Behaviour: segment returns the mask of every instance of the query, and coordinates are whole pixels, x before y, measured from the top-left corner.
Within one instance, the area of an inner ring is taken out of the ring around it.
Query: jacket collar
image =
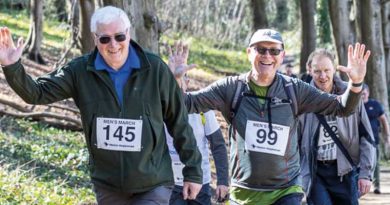
[[[338,76],[335,75],[333,79],[333,85],[331,93],[332,94],[342,95],[345,91],[347,89],[348,83],[344,81]],[[310,83],[313,87],[318,88],[315,85],[313,78]]]
[[[140,70],[142,71],[150,69],[151,65],[148,59],[144,50],[139,44],[132,40],[130,40],[130,43],[134,50],[137,54],[139,58],[140,62]],[[90,54],[88,58],[87,69],[89,71],[96,71],[95,66],[95,60],[97,56],[98,52],[98,49],[95,47],[94,51]]]

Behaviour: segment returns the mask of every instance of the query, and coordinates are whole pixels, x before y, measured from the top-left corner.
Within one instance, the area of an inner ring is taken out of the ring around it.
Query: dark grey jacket
[[[300,168],[297,131],[298,118],[294,114],[290,103],[280,102],[281,99],[287,100],[289,99],[284,88],[283,77],[281,74],[277,74],[272,84],[269,86],[267,96],[271,101],[268,106],[261,106],[257,98],[244,96],[239,107],[234,119],[230,122],[231,104],[239,81],[243,82],[245,86],[245,93],[253,94],[248,85],[250,72],[240,76],[230,77],[220,80],[205,88],[197,92],[187,94],[186,98],[186,102],[189,112],[205,112],[211,109],[221,111],[226,120],[231,123],[230,136],[230,169],[232,180],[232,186],[236,186],[256,190],[271,190],[283,188],[301,183],[298,180]],[[320,91],[306,83],[298,79],[291,79],[297,101],[298,114],[310,112],[315,112],[323,114],[332,114],[342,116],[347,116],[353,111],[360,99],[360,95],[352,92],[347,92],[341,96],[331,95]],[[248,120],[259,122],[271,123],[290,128],[287,136],[279,136],[278,140],[287,140],[286,150],[284,156],[252,151],[248,149],[249,145],[245,143],[245,139],[256,138],[256,132],[247,136],[246,131]]]

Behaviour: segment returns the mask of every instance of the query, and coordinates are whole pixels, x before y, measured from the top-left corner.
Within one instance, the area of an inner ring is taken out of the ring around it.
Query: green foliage
[[[271,23],[270,27],[275,28],[280,32],[286,32],[284,31],[294,30],[300,22],[300,18],[299,20],[300,15],[299,0],[290,1],[284,0],[277,0],[275,1],[268,1],[266,10],[267,12],[267,16]]]
[[[91,185],[88,173],[88,153],[81,133],[65,131],[47,127],[37,122],[31,122],[3,117],[0,120],[2,126],[0,136],[0,156],[1,160],[0,165],[0,204],[67,204],[90,203],[94,201],[94,196],[91,189]]]
[[[44,15],[46,18],[46,19],[63,22],[67,20],[68,15],[67,11],[68,1],[60,0],[45,0],[44,11]]]
[[[318,6],[317,5],[318,9],[317,27],[318,39],[320,47],[326,47],[330,44],[332,43],[332,39],[331,26],[329,14],[328,4],[328,0],[320,0],[317,2]]]
[[[0,13],[0,25],[10,28],[14,38],[22,37],[26,39],[29,31],[30,23],[29,17],[25,11],[2,10]],[[65,24],[54,21],[44,21],[43,32],[44,37],[43,40],[43,46],[50,47],[63,48],[65,41],[70,35],[70,33],[67,25]]]

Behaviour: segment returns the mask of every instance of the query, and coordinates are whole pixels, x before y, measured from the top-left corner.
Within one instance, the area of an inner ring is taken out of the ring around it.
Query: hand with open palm
[[[343,66],[338,66],[338,70],[345,72],[353,83],[362,83],[366,74],[367,66],[367,62],[369,57],[371,53],[370,50],[365,51],[365,46],[364,44],[356,43],[354,49],[352,45],[349,45],[348,50],[348,63],[347,67]]]
[[[181,79],[187,71],[192,69],[196,67],[196,65],[195,64],[187,65],[187,61],[189,53],[189,49],[188,45],[183,43],[180,40],[179,42],[175,42],[173,47],[169,46],[167,46],[167,48],[169,56],[168,65],[170,69],[174,75],[176,79]]]
[[[11,34],[10,30],[6,27],[1,27],[0,30],[0,64],[1,66],[5,66],[10,65],[18,61],[22,55],[23,49],[24,47],[23,43],[23,39],[21,38],[18,39],[17,46],[15,47]]]

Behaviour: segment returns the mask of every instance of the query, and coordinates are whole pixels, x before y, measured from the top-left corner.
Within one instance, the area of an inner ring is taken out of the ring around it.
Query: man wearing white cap
[[[247,73],[237,76],[222,79],[199,91],[186,94],[185,99],[189,112],[205,112],[209,110],[219,110],[230,125],[229,131],[230,143],[230,169],[231,175],[230,204],[287,204],[300,205],[303,194],[301,183],[299,176],[300,169],[297,128],[297,116],[303,113],[311,112],[329,115],[347,116],[353,111],[359,101],[362,85],[366,72],[366,64],[371,51],[365,51],[365,46],[357,43],[354,48],[350,45],[348,51],[348,67],[339,66],[339,70],[346,72],[350,79],[348,89],[340,96],[322,92],[298,79],[289,77],[276,72],[283,60],[285,54],[282,36],[277,31],[269,29],[260,29],[253,34],[246,50],[248,58],[251,63],[251,70]],[[171,53],[169,65],[178,81],[186,72],[194,66],[186,66],[188,51],[187,46],[177,46],[175,51]]]

